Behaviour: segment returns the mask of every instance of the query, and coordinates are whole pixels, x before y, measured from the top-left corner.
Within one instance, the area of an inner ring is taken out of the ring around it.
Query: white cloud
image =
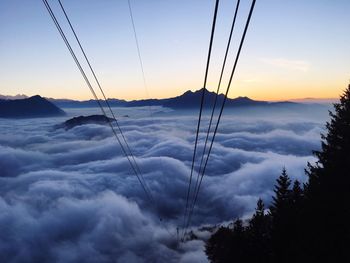
[[[182,222],[193,147],[196,116],[172,113],[151,119],[145,118],[128,118],[120,122],[134,152],[139,165],[156,201],[156,206],[150,205],[135,175],[131,172],[128,162],[120,150],[108,127],[96,125],[85,125],[66,131],[62,129],[56,130],[52,128],[56,123],[63,122],[64,118],[29,120],[0,120],[0,210],[0,258],[6,258],[11,262],[158,262],[205,262],[202,240],[192,241],[176,247],[176,239],[158,222],[161,216],[172,234]],[[253,210],[258,196],[270,201],[272,187],[283,166],[286,166],[292,178],[304,181],[305,176],[303,171],[307,161],[314,161],[310,151],[319,147],[323,121],[275,118],[269,113],[266,118],[257,119],[250,116],[239,116],[235,113],[224,118],[217,137],[204,179],[193,219],[194,226],[207,223],[214,224],[230,220],[237,216],[245,216]],[[203,146],[205,134],[201,131],[199,149]]]

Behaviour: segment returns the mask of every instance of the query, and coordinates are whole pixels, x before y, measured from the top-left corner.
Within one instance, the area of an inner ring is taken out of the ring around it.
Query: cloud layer
[[[151,118],[144,115],[143,109],[122,109],[131,117],[119,120],[154,198],[154,205],[149,202],[111,132],[109,127],[91,124],[76,127],[67,131],[53,128],[56,123],[64,122],[65,118],[25,120],[0,120],[0,210],[0,257],[9,262],[202,262],[206,260],[203,250],[203,241],[198,240],[176,245],[176,229],[182,223],[193,148],[196,114],[162,113]],[[296,116],[286,119],[282,116],[267,115],[258,119],[251,116],[239,116],[228,113],[222,122],[207,169],[192,222],[193,226],[219,223],[248,215],[253,211],[257,198],[262,197],[267,203],[271,199],[273,183],[284,165],[293,179],[305,181],[304,168],[308,161],[314,162],[311,151],[320,148],[320,134],[323,130],[324,120],[307,119]],[[202,150],[205,131],[204,124],[200,136],[199,150]],[[71,115],[78,115],[77,109]]]

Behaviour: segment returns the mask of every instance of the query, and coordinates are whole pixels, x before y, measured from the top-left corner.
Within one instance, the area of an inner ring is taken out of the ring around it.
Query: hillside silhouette
[[[116,120],[115,119],[107,117],[103,115],[90,115],[88,116],[82,116],[74,117],[68,120],[63,123],[59,124],[55,126],[56,129],[61,128],[65,128],[63,129],[68,130],[74,128],[74,127],[89,124],[93,124],[108,125],[109,122],[113,122]]]
[[[62,116],[66,113],[54,104],[38,95],[27,98],[11,100],[6,100],[0,99],[0,118],[28,118],[41,117]]]

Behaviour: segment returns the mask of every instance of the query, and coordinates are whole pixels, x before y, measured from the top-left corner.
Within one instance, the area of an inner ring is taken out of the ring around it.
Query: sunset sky
[[[62,0],[74,26],[108,97],[128,99],[136,99],[152,97],[161,98],[176,96],[188,90],[196,90],[202,87],[211,23],[215,0],[131,0],[143,61],[148,91],[144,88],[130,17],[128,11],[127,0]],[[336,98],[348,84],[350,77],[350,1],[346,0],[258,0],[255,9],[230,93],[229,97],[246,96],[262,100],[280,100],[313,97],[314,98]],[[23,94],[30,95],[39,94],[46,97],[82,99],[92,99],[91,94],[58,33],[41,0],[0,0],[0,94],[7,95]],[[208,87],[215,91],[236,1],[222,0],[219,8],[217,30],[215,36]],[[238,24],[227,68],[231,70],[238,40],[249,9],[250,0],[242,0]],[[72,44],[76,45],[56,0],[49,0]]]

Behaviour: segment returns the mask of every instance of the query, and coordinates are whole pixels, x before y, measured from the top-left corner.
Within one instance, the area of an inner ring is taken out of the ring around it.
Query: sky
[[[177,96],[188,90],[196,90],[202,88],[212,19],[215,4],[213,0],[131,0],[145,74],[146,86],[144,85],[134,37],[126,0],[111,1],[73,0],[62,0],[66,9],[96,72],[107,96],[120,99],[163,98]],[[350,76],[350,53],[348,48],[350,41],[350,17],[348,13],[350,2],[346,0],[331,1],[327,0],[258,0],[255,9],[233,82],[229,97],[245,96],[261,100],[279,100],[305,98],[337,98],[348,84]],[[91,94],[58,33],[42,2],[38,0],[0,0],[0,94],[6,95],[25,94],[57,98],[92,99]],[[220,4],[208,84],[210,90],[216,89],[223,57],[236,1],[222,0]],[[249,9],[250,1],[242,0],[231,52],[222,89],[226,88],[228,74],[232,67],[239,37]],[[56,0],[49,0],[72,44],[74,40]],[[77,47],[74,43],[73,48],[78,52]]]

